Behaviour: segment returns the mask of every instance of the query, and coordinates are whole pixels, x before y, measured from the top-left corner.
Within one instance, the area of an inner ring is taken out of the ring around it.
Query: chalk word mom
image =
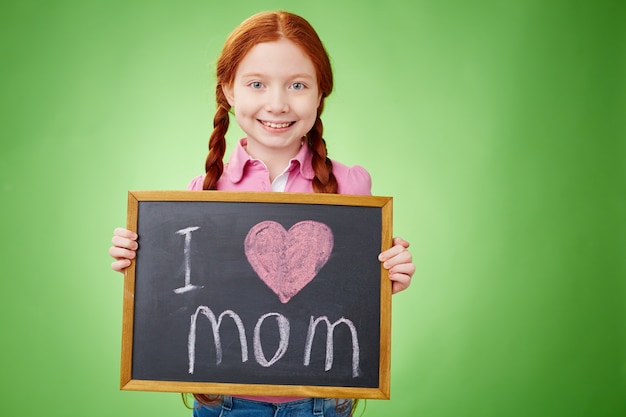
[[[269,367],[281,359],[288,349],[290,330],[290,324],[288,319],[280,313],[271,312],[261,316],[258,320],[254,329],[253,342],[254,357],[258,364],[264,367]],[[216,318],[212,310],[206,306],[199,306],[191,317],[191,321],[188,342],[189,373],[193,375],[195,366],[196,338],[196,327],[199,314],[205,316],[211,324],[216,354],[216,365],[220,364],[222,360],[222,351],[220,333],[220,327],[225,316],[230,317],[237,326],[241,350],[241,362],[248,362],[248,344],[244,325],[238,314],[231,310],[225,310]],[[308,329],[304,352],[303,365],[309,367],[312,346],[318,324],[322,322],[326,323],[326,348],[325,371],[332,369],[334,348],[333,339],[334,329],[342,323],[350,329],[352,341],[352,378],[359,377],[359,368],[360,354],[357,330],[352,321],[343,317],[333,323],[325,316],[315,317],[311,316]],[[261,343],[261,327],[264,321],[271,317],[275,317],[279,331],[279,343],[276,351],[270,361],[266,358]]]

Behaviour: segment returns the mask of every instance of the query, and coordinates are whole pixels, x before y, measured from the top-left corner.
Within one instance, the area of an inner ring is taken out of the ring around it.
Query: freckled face
[[[316,119],[317,111],[321,98],[315,69],[310,58],[292,41],[283,38],[274,42],[266,42],[255,45],[244,58],[239,65],[232,85],[223,87],[224,92],[234,111],[237,122],[247,136],[247,150],[250,155],[263,160],[265,155],[273,155],[280,154],[291,158],[298,153],[302,138],[312,127]]]

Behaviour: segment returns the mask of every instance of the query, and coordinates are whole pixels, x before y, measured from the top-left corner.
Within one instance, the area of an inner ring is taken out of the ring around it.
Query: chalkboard
[[[131,390],[224,394],[324,397],[389,398],[391,287],[387,272],[377,259],[378,253],[391,246],[392,197],[317,194],[204,191],[129,191],[127,227],[139,234],[137,256],[125,273],[122,348],[121,388]]]

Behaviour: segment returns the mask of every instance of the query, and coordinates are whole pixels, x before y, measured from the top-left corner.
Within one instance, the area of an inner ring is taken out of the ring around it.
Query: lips
[[[274,122],[259,120],[260,123],[267,127],[269,127],[275,129],[279,129],[286,128],[294,124],[296,122]]]

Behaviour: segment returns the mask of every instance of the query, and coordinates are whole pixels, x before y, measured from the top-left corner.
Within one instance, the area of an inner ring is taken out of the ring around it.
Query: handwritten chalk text
[[[253,337],[253,349],[256,362],[264,367],[270,367],[281,359],[288,349],[290,333],[290,324],[288,319],[280,313],[271,312],[261,316],[255,325]],[[225,310],[217,318],[211,309],[206,306],[199,306],[191,317],[188,344],[189,373],[193,375],[195,367],[197,332],[197,320],[200,315],[206,317],[211,325],[216,356],[216,366],[222,362],[222,351],[220,329],[223,318],[228,317],[234,321],[238,331],[241,350],[241,363],[246,362],[248,358],[248,345],[245,328],[241,319],[238,314],[231,310]],[[333,333],[336,327],[341,324],[347,326],[350,330],[352,342],[352,377],[355,378],[359,376],[360,351],[357,331],[353,322],[343,316],[332,324],[326,316],[315,317],[311,316],[307,335],[303,362],[304,366],[310,366],[312,346],[318,324],[324,322],[326,326],[326,348],[325,371],[331,370],[333,365],[334,345]],[[266,359],[261,342],[261,326],[268,317],[276,317],[279,333],[279,345],[271,360]]]

